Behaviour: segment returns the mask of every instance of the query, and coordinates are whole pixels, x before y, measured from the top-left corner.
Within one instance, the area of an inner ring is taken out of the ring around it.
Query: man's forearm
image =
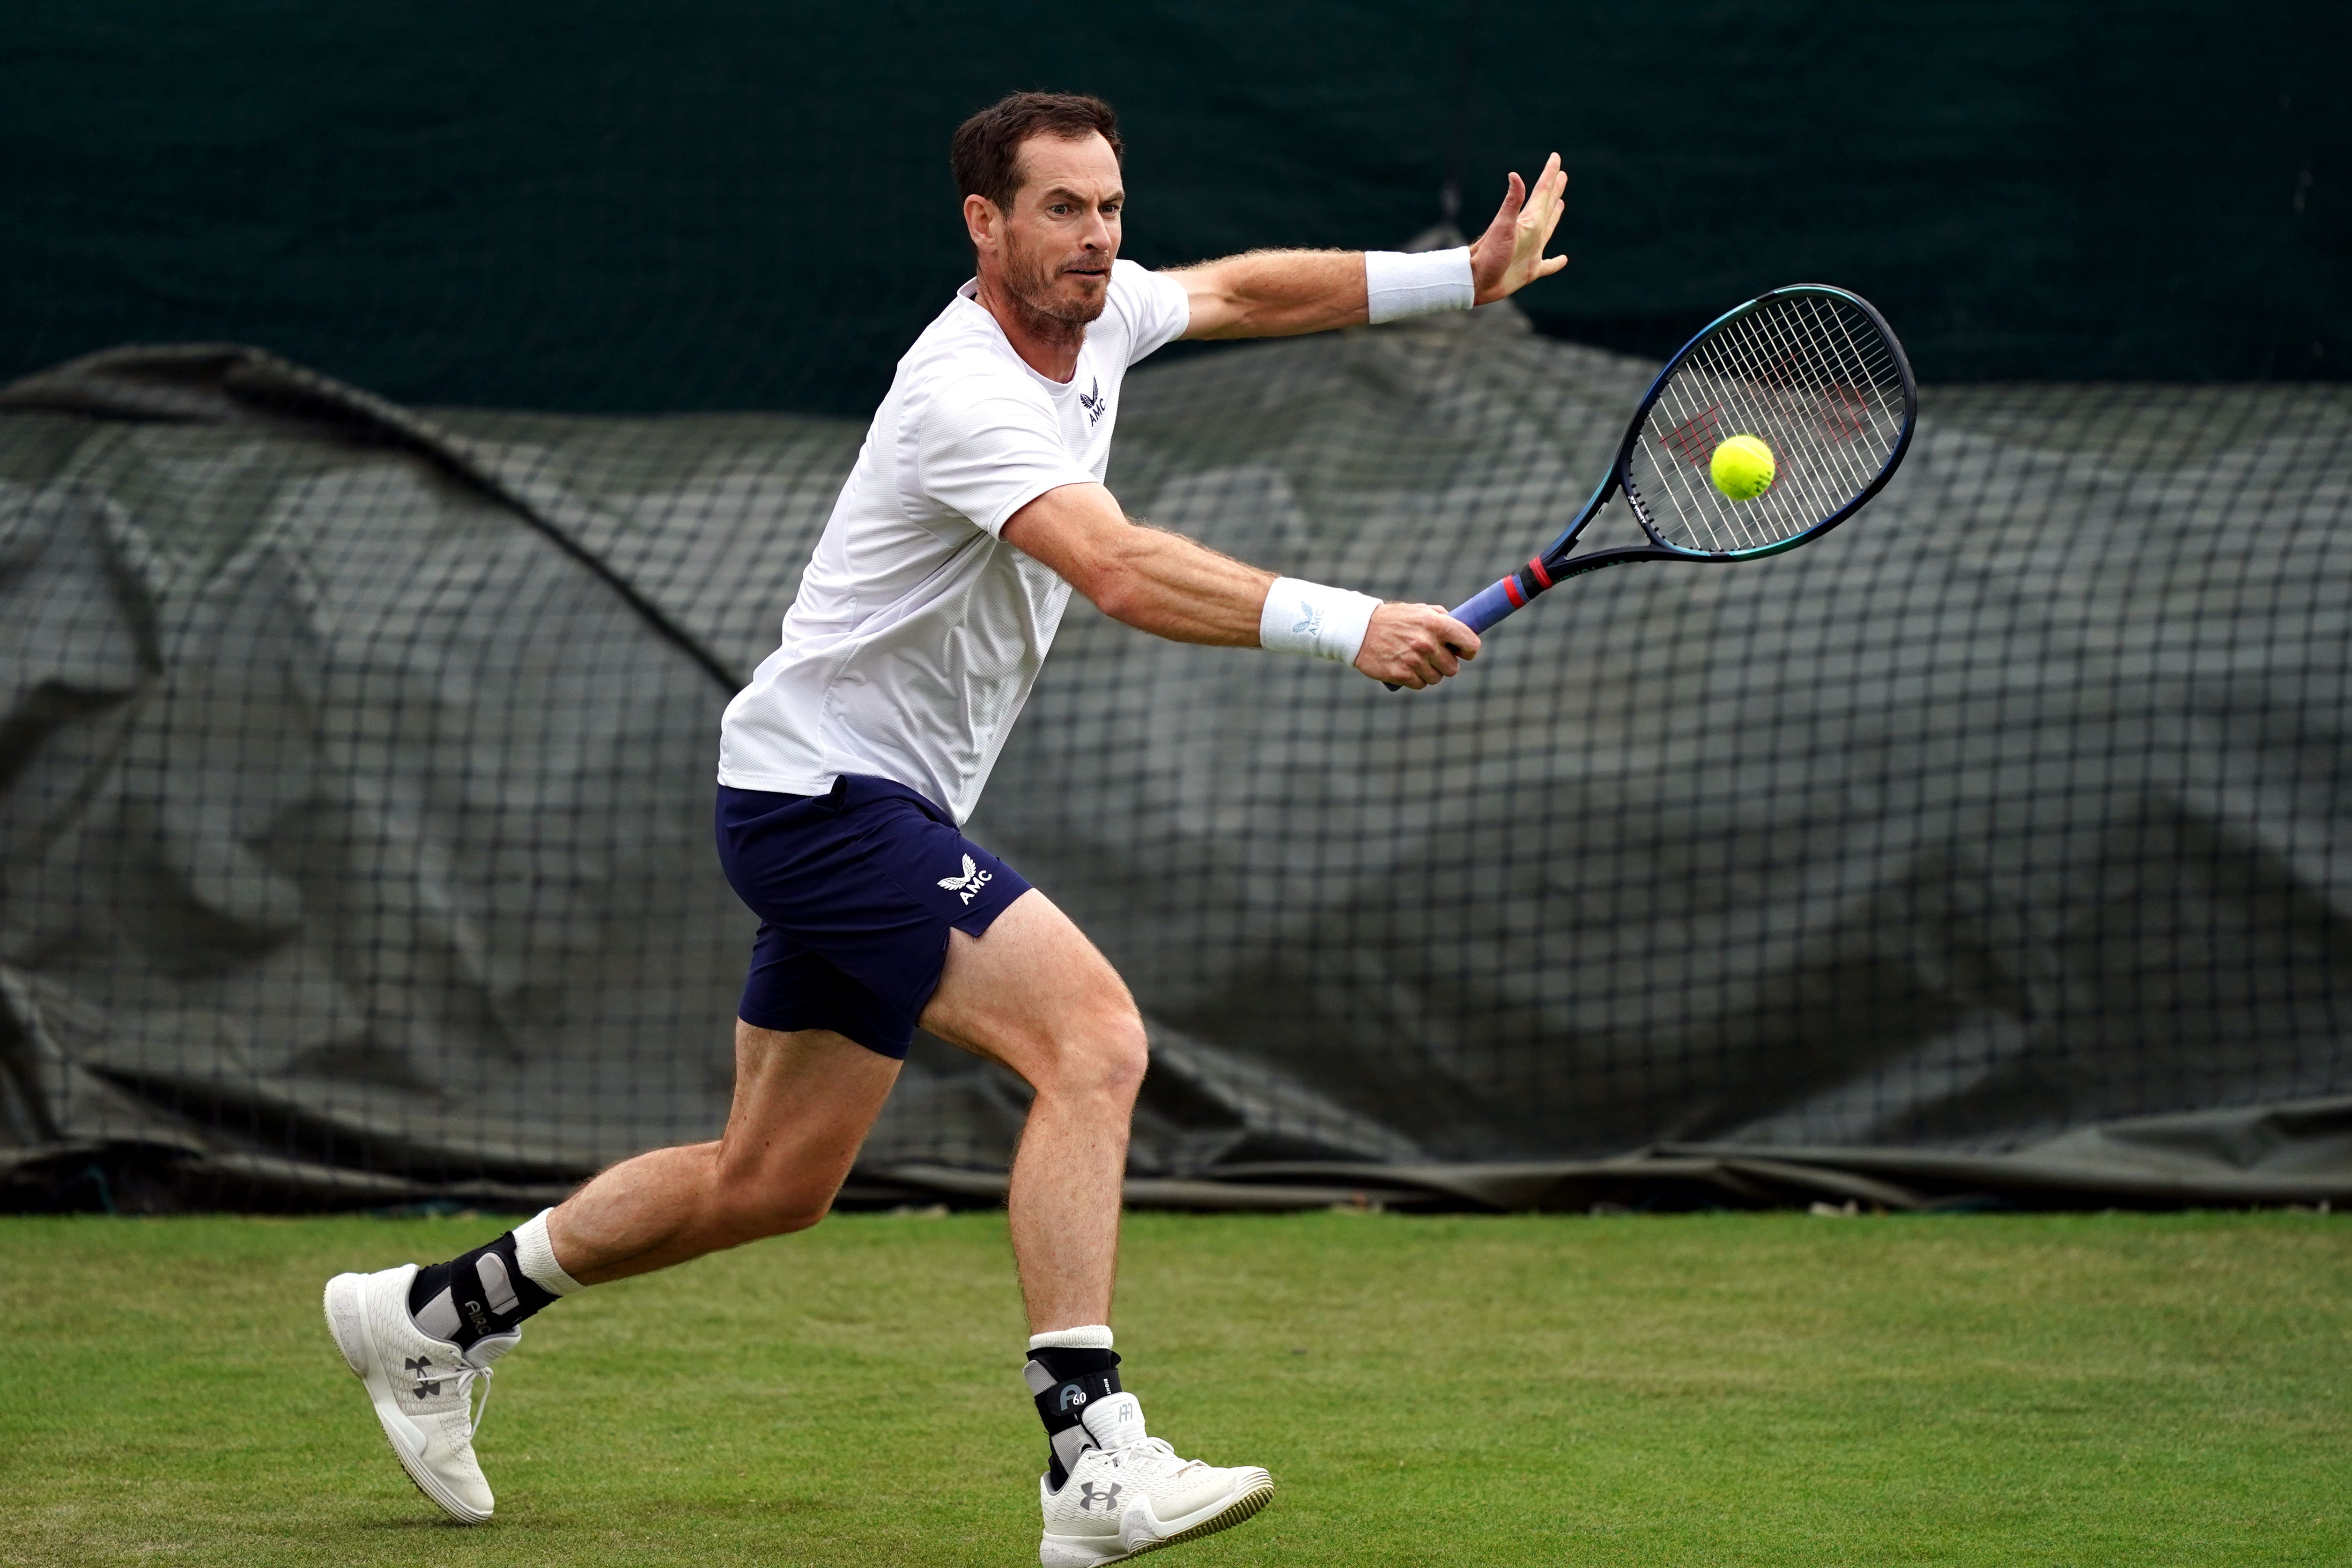
[[[1172,271],[1192,298],[1195,328],[1184,335],[1197,339],[1230,339],[1297,335],[1362,324],[1370,318],[1362,251],[1270,250],[1248,253]]]
[[[1375,679],[1419,689],[1457,672],[1461,660],[1475,655],[1479,638],[1436,605],[1381,604],[1371,596],[1283,577],[1232,559],[1187,538],[1129,521],[1107,488],[1091,483],[1063,486],[1045,492],[1016,511],[1001,531],[1004,541],[1046,565],[1114,619],[1163,638],[1201,645],[1265,647],[1342,661]]]
[[[1206,646],[1260,647],[1342,659],[1352,657],[1377,601],[1370,596],[1292,579],[1236,561],[1182,535],[1128,519],[1106,489],[1076,484],[1048,492],[1014,515],[1004,527],[1005,540],[1044,562],[1114,620],[1169,640]]]
[[[1184,288],[1192,309],[1184,336],[1195,340],[1295,335],[1475,306],[1508,297],[1528,282],[1558,273],[1567,258],[1543,256],[1560,216],[1566,176],[1556,153],[1549,160],[1531,192],[1514,172],[1494,220],[1472,246],[1420,253],[1285,250],[1252,252],[1172,270],[1167,275]]]
[[[1254,646],[1257,641],[1259,614],[1275,574],[1231,559],[1190,539],[1129,520],[1108,489],[1097,484],[1075,484],[1048,490],[1022,508],[1003,526],[1004,540],[1046,565],[1112,618],[1171,640],[1217,646]]]
[[[1108,550],[1086,586],[1088,595],[1106,615],[1137,629],[1174,641],[1210,646],[1249,647],[1257,645],[1261,609],[1276,574],[1223,555],[1186,537],[1131,521],[1126,533]]]
[[[1245,254],[1170,273],[1185,287],[1192,313],[1185,336],[1195,340],[1252,338],[1296,335],[1471,306],[1477,293],[1469,247],[1407,255],[1391,252],[1266,251]]]

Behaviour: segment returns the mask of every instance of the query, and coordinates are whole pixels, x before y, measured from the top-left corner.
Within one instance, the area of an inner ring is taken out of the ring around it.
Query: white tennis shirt
[[[915,788],[962,823],[969,817],[1048,652],[1071,593],[1066,582],[999,537],[1005,521],[1036,496],[1060,486],[1104,479],[1125,371],[1184,331],[1190,306],[1181,284],[1123,259],[1114,264],[1104,314],[1087,327],[1072,380],[1057,384],[1024,363],[968,283],[903,357],[806,568],[775,649],[726,709],[718,782],[738,789],[821,795],[845,772],[881,775]]]

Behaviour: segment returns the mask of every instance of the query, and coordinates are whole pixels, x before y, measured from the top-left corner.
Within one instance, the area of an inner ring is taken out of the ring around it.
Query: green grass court
[[[1134,1216],[1126,1248],[1120,1345],[1156,1431],[1211,1461],[1265,1463],[1281,1489],[1271,1509],[1234,1532],[1148,1559],[1175,1564],[2334,1564],[2352,1560],[2352,1223],[2310,1215],[1415,1218],[1320,1215],[1278,1217]],[[446,1255],[486,1229],[482,1220],[8,1219],[0,1301],[13,1352],[0,1383],[0,1562],[10,1563],[1034,1564],[1041,1438],[1015,1374],[1023,1325],[998,1215],[840,1217],[812,1232],[568,1300],[534,1321],[499,1378],[478,1447],[500,1500],[498,1522],[475,1531],[446,1525],[403,1478],[320,1326],[318,1290],[331,1271]]]

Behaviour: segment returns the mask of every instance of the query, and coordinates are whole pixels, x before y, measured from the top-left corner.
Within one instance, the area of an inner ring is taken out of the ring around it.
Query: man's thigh
[[[844,1178],[898,1078],[902,1064],[829,1030],[772,1031],[738,1020],[736,1031],[736,1083],[719,1156],[722,1172],[730,1177],[822,1186],[828,1194]]]
[[[944,1040],[998,1060],[1034,1085],[1072,1050],[1126,1045],[1140,1028],[1130,993],[1111,965],[1072,921],[1042,892],[1031,888],[1003,911],[980,938],[952,931],[941,978],[920,1018],[923,1027]]]

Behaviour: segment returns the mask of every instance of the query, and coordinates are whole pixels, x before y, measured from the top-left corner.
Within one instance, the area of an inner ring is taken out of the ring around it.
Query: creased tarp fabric
[[[1402,696],[1318,662],[1160,644],[1076,606],[971,828],[1085,925],[1135,987],[1155,1047],[1132,1165],[1144,1201],[1189,1201],[1236,1182],[1289,1197],[1566,1207],[1654,1176],[1748,1201],[2001,1192],[2062,1201],[2300,1201],[2351,1193],[2346,761],[2352,395],[2338,387],[1931,386],[1918,445],[1880,501],[1820,545],[1751,568],[1646,568],[1579,580],[1498,628],[1463,680]],[[118,350],[14,384],[0,405],[0,1163],[138,1147],[265,1198],[531,1200],[639,1148],[716,1136],[731,1078],[731,1008],[752,926],[718,876],[708,826],[718,710],[764,651],[861,434],[856,424],[772,415],[612,418],[399,408],[248,349]],[[1209,355],[1134,376],[1110,480],[1130,511],[1283,573],[1450,604],[1525,555],[1588,494],[1652,365],[1536,338],[1507,308]],[[876,1190],[986,1194],[1010,1157],[1025,1091],[995,1068],[921,1041],[860,1169]]]

